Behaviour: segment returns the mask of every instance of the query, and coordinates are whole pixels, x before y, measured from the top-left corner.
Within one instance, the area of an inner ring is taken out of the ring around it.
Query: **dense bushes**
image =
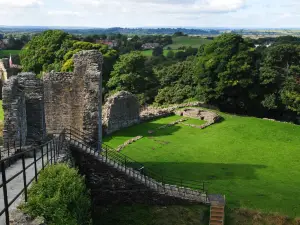
[[[40,216],[44,217],[47,223],[55,225],[73,225],[82,224],[80,225],[90,224],[90,212],[91,208],[89,195],[86,188],[84,178],[80,176],[76,170],[71,168],[64,164],[61,164],[48,167],[40,174],[38,182],[33,184],[28,193],[28,202],[24,206],[24,211],[34,217]]]

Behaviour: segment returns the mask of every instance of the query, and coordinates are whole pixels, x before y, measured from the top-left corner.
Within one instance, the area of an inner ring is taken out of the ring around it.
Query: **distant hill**
[[[73,27],[39,27],[31,26],[33,27],[28,26],[24,27],[16,27],[0,26],[0,32],[28,32],[37,33],[42,32],[46,30],[53,29],[58,29],[63,30],[72,34],[90,35],[91,34],[115,34],[119,33],[121,34],[144,35],[160,34],[171,35],[177,32],[182,32],[189,35],[217,35],[221,33],[216,29],[204,29],[172,28],[123,28],[119,27],[109,28],[85,28],[77,27],[79,28]]]

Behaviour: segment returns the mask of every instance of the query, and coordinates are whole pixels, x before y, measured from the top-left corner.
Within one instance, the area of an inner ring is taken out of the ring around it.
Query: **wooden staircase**
[[[224,211],[224,206],[218,205],[211,205],[210,210],[210,225],[224,225],[225,214]]]
[[[225,196],[219,195],[209,195],[210,205],[211,203],[210,210],[210,225],[224,225],[225,219],[225,205],[226,199],[225,201]]]

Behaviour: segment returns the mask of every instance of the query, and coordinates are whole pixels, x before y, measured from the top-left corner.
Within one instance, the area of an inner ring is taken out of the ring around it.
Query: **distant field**
[[[145,56],[152,56],[152,54],[153,50],[145,50],[141,52],[143,53],[142,54]],[[168,56],[167,55],[170,50],[166,50],[165,48],[164,52],[164,56]],[[172,50],[174,53],[182,50]]]
[[[206,44],[211,42],[213,40],[209,40],[201,37],[181,36],[183,37],[174,37],[173,40],[173,44],[169,45],[164,48],[166,48],[170,47],[172,49],[177,49],[184,46],[187,47],[192,46],[190,47],[196,48],[200,47],[202,44]]]
[[[19,54],[21,50],[0,50],[0,58],[3,58],[11,56],[10,55],[11,53],[12,57],[14,55],[18,55]]]

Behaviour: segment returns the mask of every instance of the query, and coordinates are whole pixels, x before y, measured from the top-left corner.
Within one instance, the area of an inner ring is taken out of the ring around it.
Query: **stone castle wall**
[[[71,125],[72,121],[72,116],[81,113],[81,109],[80,105],[82,97],[79,96],[82,94],[76,87],[72,87],[75,82],[74,74],[70,73],[53,73],[53,72],[44,75],[43,79],[44,83],[45,115],[45,121],[48,133],[54,133],[58,132],[62,129]]]
[[[24,146],[26,140],[27,134],[27,124],[26,113],[25,94],[23,90],[19,85],[17,77],[14,76],[6,82],[3,87],[3,107],[5,120],[4,125],[3,135],[4,143],[4,147],[11,146],[14,144],[15,140],[19,146],[20,142]]]
[[[107,135],[123,128],[131,126],[140,122],[140,105],[138,99],[132,94],[128,92],[122,91],[110,97],[107,101],[103,108],[103,123],[105,127]]]
[[[0,99],[2,99],[2,88],[5,81],[9,78],[14,75],[17,75],[21,70],[18,68],[9,68],[9,59],[5,58],[1,59],[0,60]]]
[[[39,142],[38,143],[42,142],[46,135],[45,119],[44,114],[44,97],[43,90],[44,88],[42,80],[36,77],[35,73],[19,73],[17,77],[18,79],[19,86],[24,90],[26,106],[27,130],[27,143]]]
[[[99,80],[101,77],[102,65],[103,61],[101,53],[98,51],[95,50],[91,51],[84,51],[80,52],[74,56],[74,73],[49,73],[44,76],[44,88],[45,110],[45,115],[47,131],[49,133],[53,133],[61,131],[62,129],[71,127],[96,135],[98,128],[97,124],[98,118],[98,110]]]

